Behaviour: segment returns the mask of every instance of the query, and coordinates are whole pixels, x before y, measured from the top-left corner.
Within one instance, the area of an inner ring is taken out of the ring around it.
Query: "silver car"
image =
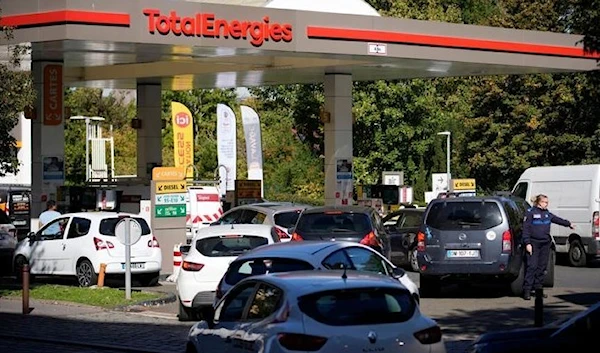
[[[207,307],[203,314],[204,320],[193,325],[188,334],[186,353],[213,352],[247,352],[281,353],[294,351],[359,353],[376,352],[446,353],[441,330],[435,321],[421,313],[418,305],[408,290],[399,282],[386,276],[355,271],[301,271],[255,276],[242,280],[228,292],[215,308]]]
[[[215,222],[210,225],[229,224],[266,224],[274,226],[282,242],[288,241],[292,238],[287,229],[295,225],[302,211],[312,206],[303,204],[287,202],[264,202],[260,203],[236,206],[227,211]]]
[[[339,241],[313,241],[278,243],[259,247],[241,255],[229,265],[227,271],[219,283],[216,292],[216,300],[220,299],[229,289],[243,279],[251,276],[272,273],[308,270],[332,270],[345,269],[383,274],[398,281],[408,289],[418,303],[420,299],[419,290],[417,286],[406,274],[404,270],[394,265],[371,247],[353,242]]]

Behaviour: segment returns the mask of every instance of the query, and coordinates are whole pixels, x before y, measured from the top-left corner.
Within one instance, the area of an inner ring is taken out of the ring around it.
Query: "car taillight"
[[[186,261],[183,261],[181,269],[192,272],[196,272],[201,270],[204,266],[204,264],[195,263]]]
[[[598,211],[595,211],[593,214],[592,230],[592,234],[594,238],[599,239],[600,237],[600,215]]]
[[[277,335],[280,345],[289,350],[300,351],[316,351],[322,348],[325,343],[326,343],[327,339],[323,337],[302,334],[286,333],[281,333]]]
[[[303,239],[298,233],[294,232],[291,238],[291,241],[303,241]]]
[[[422,252],[424,252],[426,248],[426,238],[424,233],[420,231],[419,231],[417,235],[417,251]]]
[[[160,247],[158,242],[156,238],[156,237],[153,236],[152,240],[149,240],[148,243],[148,247],[153,248],[158,248]]]
[[[381,245],[374,232],[369,232],[360,242],[360,244],[366,245],[372,247],[380,247]]]
[[[275,230],[280,239],[289,239],[290,237],[286,232],[276,227],[275,226]]]
[[[438,325],[414,333],[415,338],[422,344],[432,344],[440,342],[442,338],[442,333],[440,328]]]
[[[510,253],[512,250],[512,234],[510,230],[506,230],[502,235],[502,252],[505,253]]]
[[[114,243],[113,245],[110,241],[105,241],[101,239],[94,237],[93,239],[95,246],[96,250],[111,249],[115,248],[114,247]]]

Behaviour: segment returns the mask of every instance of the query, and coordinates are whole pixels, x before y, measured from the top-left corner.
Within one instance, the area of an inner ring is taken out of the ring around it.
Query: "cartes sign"
[[[152,180],[161,181],[176,181],[185,179],[185,168],[181,167],[156,167],[152,169]]]
[[[62,123],[63,111],[63,69],[62,65],[51,64],[44,66],[43,73],[43,125],[59,125]]]

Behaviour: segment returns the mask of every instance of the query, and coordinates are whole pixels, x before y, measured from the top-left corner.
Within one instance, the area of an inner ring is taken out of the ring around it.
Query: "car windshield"
[[[502,224],[502,215],[499,206],[494,202],[472,201],[474,202],[438,202],[432,205],[427,215],[425,223],[433,228],[443,230],[463,230],[467,229],[474,230],[479,230],[488,229]]]
[[[333,290],[315,293],[299,298],[299,306],[301,311],[313,319],[326,325],[335,326],[368,325],[405,322],[411,318],[416,308],[416,304],[409,292],[405,290],[393,288],[382,288],[371,287],[367,288]]]
[[[103,219],[100,223],[100,234],[110,236],[115,236],[115,228],[117,224],[122,218],[116,217],[107,218]],[[148,225],[144,219],[139,217],[132,217],[140,224],[142,231],[142,235],[147,235],[152,233]]]
[[[266,245],[268,242],[267,238],[249,235],[239,235],[235,235],[217,236],[198,239],[195,245],[196,249],[203,255],[209,257],[237,256],[262,245]]]
[[[228,269],[225,279],[227,284],[234,285],[243,279],[254,275],[258,275],[267,273],[286,272],[309,270],[315,269],[312,265],[302,260],[283,258],[256,258],[258,259],[241,260],[233,262]]]
[[[295,226],[301,213],[301,210],[295,210],[293,211],[285,212],[281,212],[274,215],[274,221],[276,225],[287,229],[293,226]]]
[[[342,233],[346,232],[365,233],[370,231],[371,227],[368,215],[361,213],[349,213],[341,212],[329,213],[312,213],[304,214],[300,217],[296,229],[304,233],[316,233],[320,234],[327,233]]]

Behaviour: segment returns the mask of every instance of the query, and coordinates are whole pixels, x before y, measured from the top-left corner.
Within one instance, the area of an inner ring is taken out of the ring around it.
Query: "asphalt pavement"
[[[142,303],[119,309],[107,309],[70,303],[36,300],[30,300],[29,306],[33,311],[24,315],[22,299],[0,298],[0,345],[10,347],[10,352],[124,352],[147,352],[151,353],[184,352],[186,339],[191,322],[179,322],[177,318],[177,307],[174,283],[160,282],[159,286],[143,289],[164,292],[163,300],[151,303]],[[463,353],[477,335],[488,330],[531,326],[533,315],[533,301],[528,302],[512,297],[482,297],[480,292],[471,298],[466,298],[462,295],[422,300],[422,312],[438,321],[444,332],[448,353]],[[553,289],[546,301],[546,314],[547,322],[564,318],[586,307],[588,303],[599,300],[598,296],[578,302],[572,298],[581,294],[572,289]]]

